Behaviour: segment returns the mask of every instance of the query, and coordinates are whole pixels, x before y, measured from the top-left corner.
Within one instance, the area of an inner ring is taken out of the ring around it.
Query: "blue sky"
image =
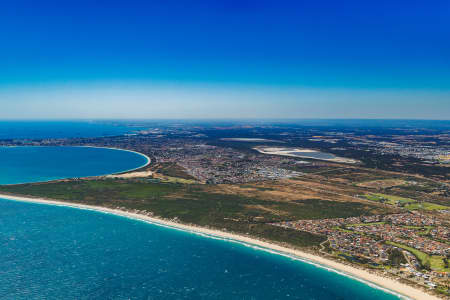
[[[0,118],[231,118],[259,117],[290,118],[414,118],[450,119],[450,1],[274,1],[135,1],[47,1],[16,0],[3,3],[0,10],[0,104],[5,108],[0,113]]]

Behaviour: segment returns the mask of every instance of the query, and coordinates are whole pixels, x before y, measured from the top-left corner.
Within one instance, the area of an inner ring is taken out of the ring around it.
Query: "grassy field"
[[[382,194],[378,193],[370,193],[372,194],[368,194],[364,195],[368,200],[380,202],[384,202],[388,204],[395,205],[398,203],[414,203],[417,201],[412,199],[391,195]]]
[[[350,224],[346,226],[352,227],[352,226],[356,227],[363,226],[370,226],[384,224],[387,222],[381,221],[379,222],[363,223]]]
[[[396,206],[397,205],[401,206],[409,210],[440,210],[449,209],[449,207],[447,206],[437,204],[428,202],[419,202],[413,199],[409,198],[377,193],[364,194],[363,197],[367,199],[372,201],[385,203],[387,204]]]
[[[428,255],[428,254],[418,250],[405,245],[389,241],[386,242],[386,243],[408,251],[412,253],[420,262],[422,266],[429,264],[432,270],[438,271],[441,272],[450,272],[450,268],[446,267],[445,266],[443,259],[445,257],[434,255]]]
[[[330,201],[317,199],[311,199],[295,202],[283,202],[276,199],[263,199],[256,197],[247,197],[234,194],[214,193],[207,190],[208,186],[199,184],[159,183],[153,183],[146,180],[135,180],[110,179],[102,180],[73,181],[7,186],[0,186],[0,192],[49,198],[54,199],[115,208],[120,207],[151,211],[156,215],[166,218],[178,218],[183,222],[212,227],[255,236],[282,242],[288,242],[295,246],[314,246],[323,241],[324,237],[318,236],[303,232],[285,229],[269,225],[268,223],[288,220],[348,217],[378,213],[381,208],[357,202]]]
[[[417,234],[422,235],[428,235],[430,232],[434,227],[432,226],[408,226],[405,225],[401,226],[410,229],[415,229],[417,230]]]
[[[412,203],[405,205],[405,208],[409,210],[416,210],[420,209],[427,210],[441,210],[448,209],[449,207],[433,203],[425,202],[421,202],[423,203]]]
[[[361,234],[361,233],[353,231],[353,230],[348,229],[336,226],[337,227],[333,227],[334,230],[336,230],[349,233]]]

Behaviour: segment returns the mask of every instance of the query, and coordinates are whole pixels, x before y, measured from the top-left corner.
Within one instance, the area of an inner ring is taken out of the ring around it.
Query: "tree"
[[[430,262],[429,260],[426,260],[424,264],[423,262],[422,268],[428,271],[431,271],[431,267]]]
[[[402,263],[406,263],[406,260],[401,250],[397,249],[398,248],[393,248],[389,253],[388,259],[391,265],[394,266],[398,266]]]

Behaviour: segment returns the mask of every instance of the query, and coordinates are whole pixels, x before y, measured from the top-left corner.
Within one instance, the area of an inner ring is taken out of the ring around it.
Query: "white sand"
[[[310,153],[319,152],[319,151],[311,149],[297,148],[293,148],[273,147],[255,147],[252,149],[259,151],[260,153],[271,154],[281,155],[288,154],[292,152],[299,152]]]
[[[369,272],[336,262],[332,260],[301,251],[288,248],[243,236],[215,230],[168,221],[140,214],[102,207],[73,203],[50,200],[42,198],[33,198],[0,194],[0,198],[19,201],[71,207],[80,209],[93,210],[139,220],[157,225],[185,231],[206,236],[213,238],[217,238],[239,243],[266,251],[287,256],[304,261],[353,278],[364,282],[372,286],[396,293],[411,299],[426,300],[431,299],[435,300],[440,298],[428,294],[420,290],[398,282],[392,279],[376,275]]]
[[[104,176],[107,178],[121,179],[136,178],[143,178],[151,176],[154,173],[150,171],[139,171],[137,172],[133,172],[122,174],[115,174]]]

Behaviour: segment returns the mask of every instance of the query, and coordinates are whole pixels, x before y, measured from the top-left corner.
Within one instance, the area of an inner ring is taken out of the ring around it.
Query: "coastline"
[[[101,177],[110,175],[114,175],[126,173],[130,172],[135,171],[148,166],[151,162],[151,161],[150,157],[142,153],[136,151],[112,147],[88,146],[90,145],[84,146],[80,145],[82,146],[59,146],[62,147],[84,147],[89,148],[106,149],[122,151],[124,151],[137,154],[147,159],[147,161],[144,165],[134,168],[123,171],[107,174],[91,176],[86,176],[89,177]],[[66,179],[71,179],[69,178],[63,178]]]
[[[313,264],[317,266],[337,273],[365,283],[375,288],[381,289],[389,293],[409,299],[432,300],[441,299],[420,290],[394,280],[390,278],[386,278],[372,273],[319,256],[298,250],[285,247],[275,244],[236,234],[196,226],[179,223],[137,213],[124,211],[105,207],[53,200],[42,198],[37,198],[4,194],[0,194],[0,198],[17,201],[69,207],[86,210],[91,210],[124,217],[174,229],[196,234],[211,238],[215,238],[237,243],[264,251],[270,252],[275,254],[282,255],[308,263]]]
[[[84,146],[79,146],[0,146],[1,147],[59,147],[88,148],[107,149],[127,152],[134,153],[145,158],[148,161],[144,165],[134,168],[117,172],[105,174],[95,175],[89,176],[85,176],[82,178],[92,178],[103,177],[111,175],[117,175],[131,172],[147,167],[151,162],[150,157],[142,153],[136,151],[125,149],[111,147],[89,146]],[[1,184],[6,186],[17,185],[27,184],[32,183],[45,183],[58,181],[63,180],[74,179],[74,177],[63,177],[65,178],[60,178],[48,180],[41,181],[25,182],[6,184]]]
[[[124,151],[137,154],[147,159],[147,160],[146,164],[143,165],[136,168],[134,168],[127,170],[111,174],[107,174],[107,175],[111,175],[129,172],[137,170],[143,168],[147,166],[151,163],[151,161],[150,157],[140,152],[135,151],[127,149],[123,149],[114,147],[110,147],[92,146],[87,145],[85,146],[81,145],[79,146],[57,146],[60,147],[83,147],[88,148],[107,149],[116,150],[120,151]],[[107,176],[105,175],[100,175],[98,176],[94,176],[92,177]]]

